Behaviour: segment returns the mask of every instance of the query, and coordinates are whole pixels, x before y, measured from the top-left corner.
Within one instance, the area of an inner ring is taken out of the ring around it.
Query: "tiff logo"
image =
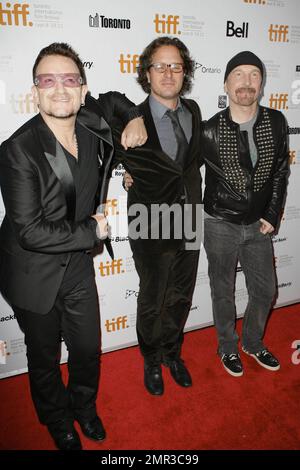
[[[227,21],[226,34],[227,37],[230,37],[235,36],[239,38],[247,38],[248,36],[248,31],[249,23],[244,22],[242,23],[242,27],[233,27],[235,26],[233,21]]]
[[[12,96],[11,94],[10,103],[14,114],[29,114],[36,113],[38,112],[38,108],[35,102],[34,102],[32,94],[28,93],[24,95],[20,93],[17,99],[14,94]]]
[[[29,4],[25,3],[24,4],[14,3],[13,8],[11,3],[6,3],[4,8],[4,4],[0,1],[0,25],[5,26],[31,26],[34,24],[30,21],[27,21],[27,17],[29,14],[29,9],[28,11]]]
[[[156,13],[154,21],[155,27],[155,32],[158,34],[182,34],[178,30],[179,23],[179,19],[180,17],[176,15],[168,15],[166,18],[166,15],[162,13],[161,18],[158,13],[157,15]]]
[[[296,151],[294,150],[289,150],[289,164],[292,165],[290,164],[295,164],[296,162]]]
[[[104,212],[105,216],[112,215],[117,215],[119,214],[118,207],[118,199],[108,199],[105,203],[105,207]]]
[[[272,93],[269,99],[269,107],[278,110],[283,109],[287,110],[288,108],[287,104],[288,102],[288,93],[278,93],[274,94]]]
[[[121,269],[123,262],[124,261],[120,258],[121,259],[115,259],[111,261],[107,261],[106,263],[102,262],[100,263],[99,267],[100,275],[103,277],[124,273],[125,271]]]
[[[129,328],[129,326],[127,324],[127,316],[120,316],[115,319],[116,318],[113,318],[110,320],[107,319],[105,323],[106,330],[108,333],[123,330],[121,329]]]
[[[136,73],[138,64],[139,64],[139,55],[137,54],[127,54],[127,58],[125,60],[124,55],[125,54],[121,53],[119,61],[121,74],[122,73]]]
[[[269,31],[268,29],[269,35],[269,40],[272,42],[289,42],[288,35],[289,30],[289,26],[287,25],[277,25],[270,24]]]

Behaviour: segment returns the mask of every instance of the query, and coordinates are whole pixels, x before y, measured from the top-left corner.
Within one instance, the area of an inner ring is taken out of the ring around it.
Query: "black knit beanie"
[[[230,72],[235,68],[241,65],[253,65],[259,68],[260,71],[263,79],[263,77],[264,71],[262,62],[261,61],[255,54],[249,51],[242,51],[234,56],[228,63],[226,67],[224,78],[224,82],[225,82]]]

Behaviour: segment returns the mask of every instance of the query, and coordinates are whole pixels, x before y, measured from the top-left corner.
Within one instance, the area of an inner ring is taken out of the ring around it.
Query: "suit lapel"
[[[105,204],[108,188],[108,174],[114,153],[114,148],[111,130],[111,128],[102,116],[102,110],[97,101],[87,94],[85,106],[80,110],[77,121],[81,125],[94,134],[100,139],[99,146],[100,159],[102,163],[102,167],[103,171],[102,176],[102,183],[100,189],[99,202],[100,209],[104,214],[105,208]],[[114,259],[114,254],[110,239],[106,238],[104,241],[108,252],[112,259]]]
[[[162,156],[167,159],[171,165],[182,171],[182,167],[168,156],[162,149],[160,143],[150,108],[149,103],[149,96],[144,102],[139,105],[144,117],[145,124],[148,134],[148,139],[146,143],[146,146],[157,152],[160,151]],[[184,106],[186,106],[192,115],[192,137],[189,143],[188,149],[184,164],[184,169],[188,166],[195,157],[195,156],[199,150],[197,147],[199,141],[198,137],[200,133],[200,124],[198,116],[193,108],[186,99],[181,98]]]
[[[101,186],[99,201],[100,205],[105,203],[108,183],[108,178],[107,178],[114,152],[114,147],[112,137],[111,128],[101,115],[101,108],[98,104],[97,101],[87,96],[86,102],[86,106],[81,109],[78,116],[78,123],[94,134],[100,139],[99,150],[103,169],[102,174],[103,180]]]
[[[171,165],[175,169],[180,172],[182,171],[182,167],[166,154],[163,150],[161,146],[160,142],[155,125],[152,115],[149,103],[149,97],[143,102],[138,106],[143,114],[146,130],[147,129],[148,138],[145,147],[160,158],[167,160],[169,165]]]
[[[201,130],[200,124],[201,126],[201,124],[198,118],[198,115],[190,104],[188,100],[181,98],[181,100],[184,106],[186,106],[192,115],[192,136],[190,140],[185,160],[184,164],[184,168],[188,167],[199,151],[200,151],[198,147],[200,139],[199,138]]]
[[[76,205],[76,192],[73,177],[65,154],[61,145],[57,140],[52,132],[41,118],[41,119],[38,125],[38,136],[46,158],[56,176],[60,182],[66,200],[67,210],[67,217],[70,221],[75,219]]]
[[[146,145],[153,149],[154,150],[158,150],[163,151],[160,143],[159,139],[154,122],[150,108],[149,101],[149,96],[144,102],[139,105],[139,109],[140,108],[143,115],[146,129],[147,129],[148,137]]]

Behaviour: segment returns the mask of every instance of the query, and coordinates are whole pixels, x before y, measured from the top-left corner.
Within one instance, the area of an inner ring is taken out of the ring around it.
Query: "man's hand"
[[[108,222],[104,214],[102,213],[98,213],[91,216],[97,221],[98,225],[96,231],[97,233],[97,237],[102,240],[108,237]]]
[[[123,181],[122,183],[123,187],[127,192],[129,189],[133,184],[133,180],[131,176],[128,172],[125,172],[123,176]]]
[[[128,123],[123,132],[121,138],[121,143],[126,151],[129,147],[135,148],[133,147],[144,145],[148,137],[142,116],[137,118],[133,119]]]
[[[260,220],[261,224],[260,231],[262,234],[272,233],[274,231],[274,227],[268,222],[262,218]]]

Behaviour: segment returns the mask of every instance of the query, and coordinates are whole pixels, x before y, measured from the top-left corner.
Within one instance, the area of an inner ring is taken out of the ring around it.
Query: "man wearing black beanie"
[[[236,315],[234,294],[237,262],[239,262],[245,275],[248,292],[248,303],[244,316],[241,342],[243,351],[251,356],[264,368],[275,371],[280,368],[279,362],[265,346],[263,342],[264,329],[276,293],[272,245],[270,235],[275,229],[279,220],[287,184],[288,164],[287,125],[281,112],[258,105],[258,101],[261,94],[264,75],[264,68],[260,59],[251,51],[243,51],[234,56],[227,64],[224,79],[224,87],[229,99],[229,107],[212,117],[204,126],[204,155],[206,167],[206,176],[204,202],[205,215],[204,226],[204,245],[206,249],[213,307],[213,314],[218,336],[218,353],[227,372],[234,376],[242,376],[243,368],[238,351],[238,336],[235,330]]]

